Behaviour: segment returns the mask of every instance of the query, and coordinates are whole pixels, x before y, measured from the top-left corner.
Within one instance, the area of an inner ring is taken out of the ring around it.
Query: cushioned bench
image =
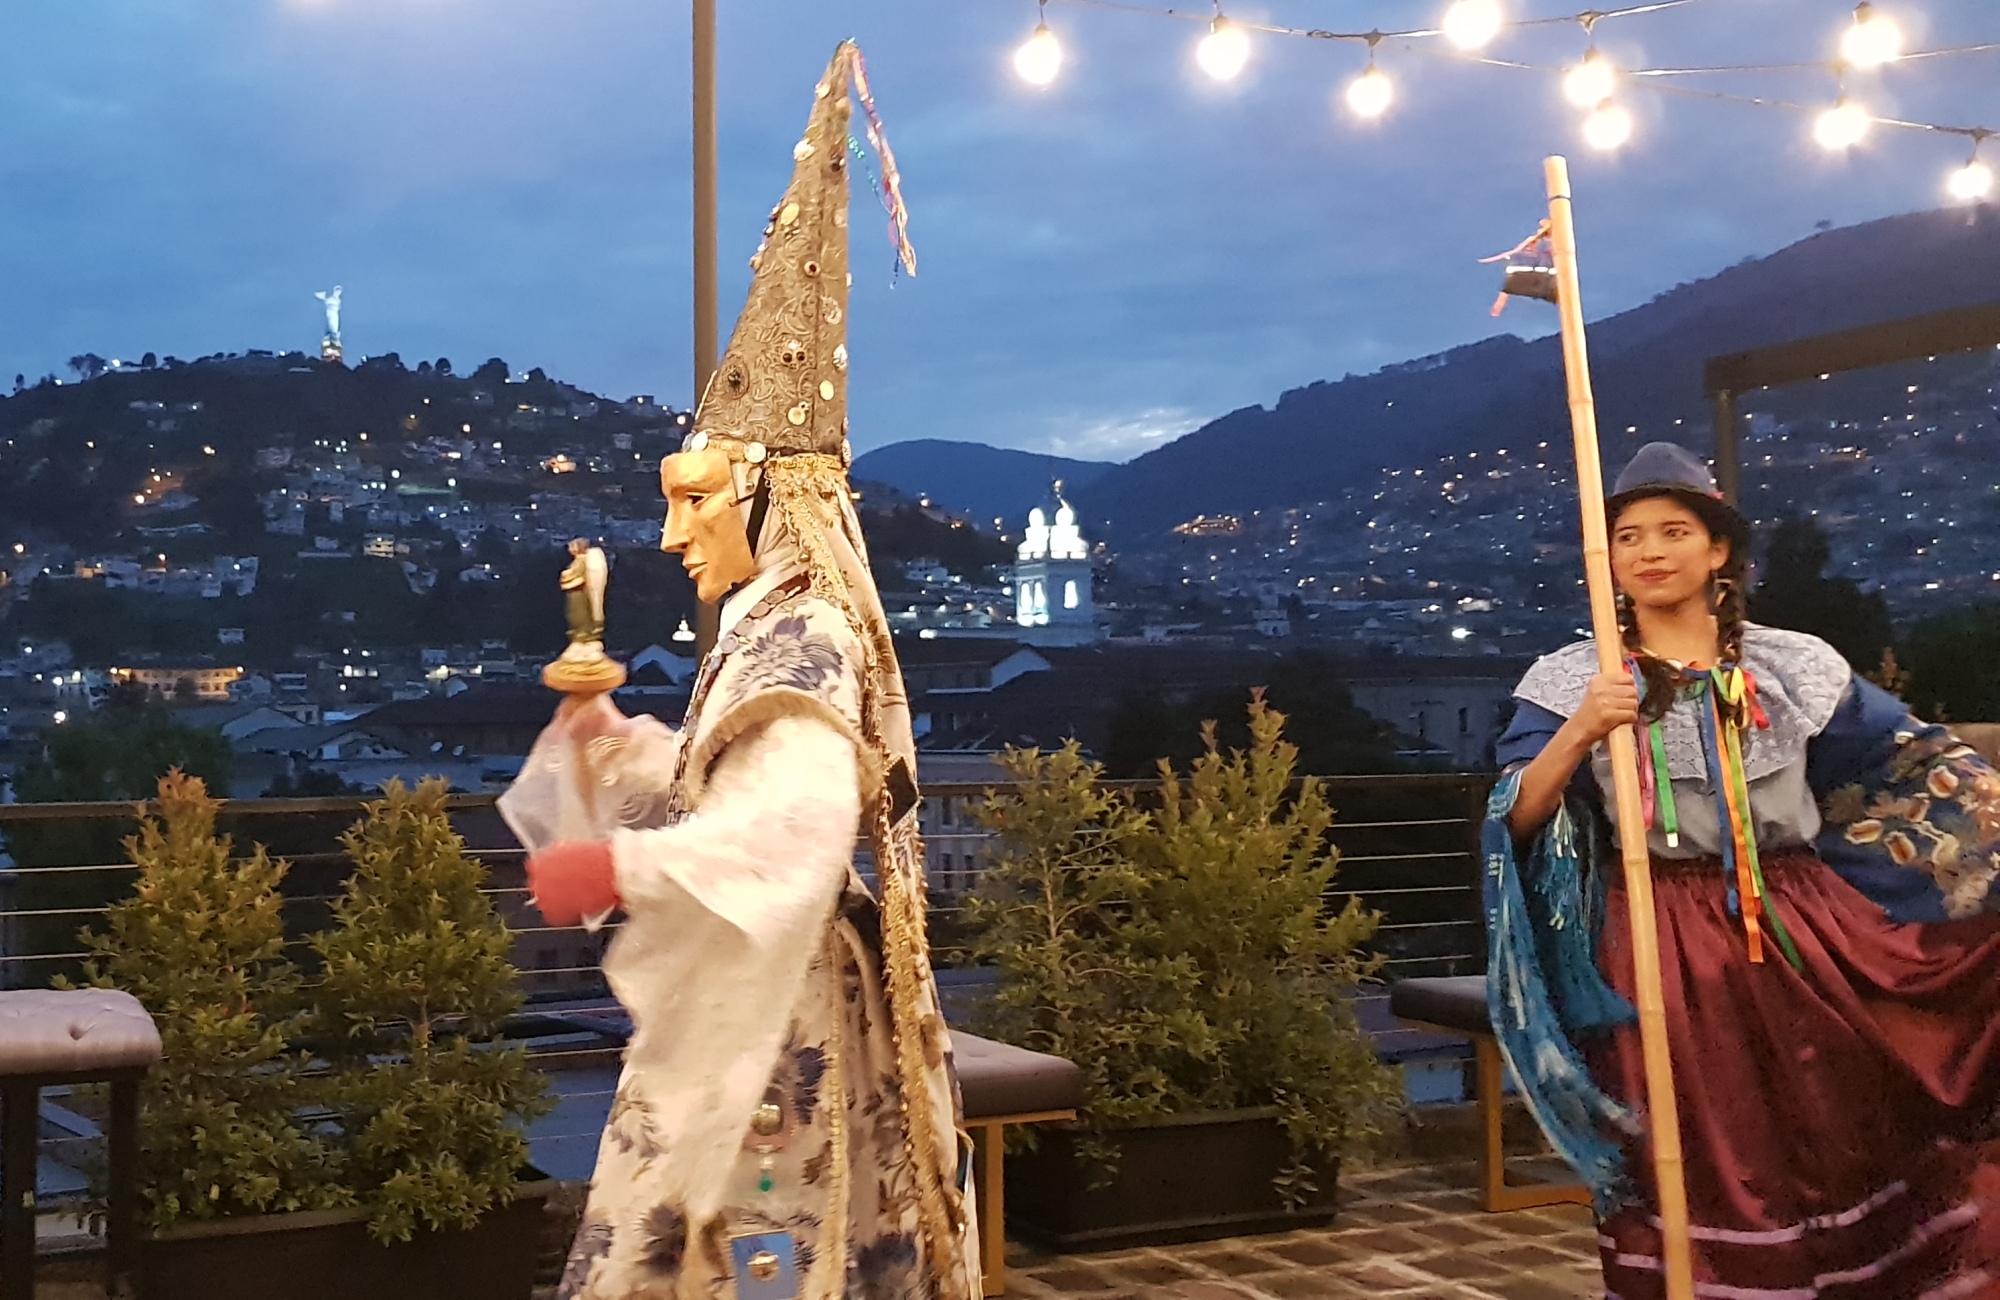
[[[1068,1060],[952,1030],[952,1044],[968,1129],[974,1134],[984,1296],[998,1296],[1005,1290],[1004,1133],[1008,1125],[1074,1119],[1082,1097],[1082,1071]]]
[[[1485,976],[1408,978],[1390,986],[1390,1009],[1397,1018],[1413,1024],[1470,1038],[1475,1052],[1477,1099],[1482,1128],[1481,1168],[1484,1209],[1495,1212],[1566,1203],[1590,1204],[1590,1194],[1583,1184],[1509,1183],[1506,1172],[1502,1122],[1505,1070],[1488,1014]]]
[[[105,1226],[109,1272],[106,1295],[123,1296],[132,1266],[135,1222],[139,1084],[161,1057],[162,1043],[154,1022],[134,996],[112,989],[0,991],[0,1176],[0,1296],[26,1298],[34,1293],[36,1171],[40,1128],[39,1094],[43,1087],[76,1083],[109,1083],[108,1188]]]

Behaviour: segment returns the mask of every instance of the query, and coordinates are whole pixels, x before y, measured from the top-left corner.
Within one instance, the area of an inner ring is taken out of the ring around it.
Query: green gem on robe
[[[758,1189],[760,1193],[770,1193],[773,1189],[775,1184],[774,1175],[768,1170],[761,1172],[758,1182]]]

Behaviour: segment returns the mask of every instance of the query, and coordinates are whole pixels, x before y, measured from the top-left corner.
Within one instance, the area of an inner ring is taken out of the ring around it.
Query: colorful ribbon
[[[1674,795],[1664,747],[1663,720],[1656,720],[1647,728],[1654,778],[1653,783],[1658,789],[1659,824],[1668,848],[1679,847],[1678,821]]]
[[[858,47],[854,48],[852,67],[854,89],[867,120],[867,137],[882,166],[878,185],[881,200],[890,217],[889,234],[903,268],[913,276],[917,273],[916,253],[908,235],[908,214],[901,190],[900,175],[868,83],[865,62]]]
[[[1794,969],[1803,968],[1799,954],[1770,897],[1761,867],[1742,748],[1742,733],[1746,725],[1770,725],[1756,701],[1754,680],[1738,665],[1709,672],[1710,707],[1702,711],[1703,737],[1717,793],[1719,819],[1729,830],[1723,841],[1726,868],[1733,876],[1752,963],[1763,962],[1762,928],[1766,920],[1780,949]]]
[[[1769,728],[1769,719],[1757,697],[1756,679],[1739,665],[1714,669],[1682,681],[1681,696],[1697,702],[1698,729],[1714,787],[1727,892],[1727,908],[1743,922],[1750,962],[1765,962],[1764,933],[1767,924],[1774,940],[1794,969],[1803,968],[1797,949],[1769,895],[1760,860],[1744,762],[1742,735],[1748,727]],[[1678,823],[1661,719],[1646,725],[1640,766],[1647,824],[1663,831],[1668,847],[1679,847]]]

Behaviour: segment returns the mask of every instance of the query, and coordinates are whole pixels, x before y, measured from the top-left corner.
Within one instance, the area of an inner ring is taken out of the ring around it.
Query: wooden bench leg
[[[1479,1115],[1482,1128],[1481,1178],[1484,1207],[1489,1212],[1499,1211],[1505,1199],[1503,1065],[1495,1039],[1483,1037],[1474,1038]]]
[[[108,1143],[108,1190],[106,1214],[106,1233],[109,1276],[107,1290],[108,1300],[125,1300],[133,1294],[135,1213],[137,1193],[139,1080],[123,1079],[111,1083]]]
[[[1504,1135],[1504,1089],[1505,1067],[1496,1040],[1486,1035],[1474,1038],[1478,1102],[1482,1132],[1481,1182],[1484,1208],[1489,1212],[1505,1212],[1561,1204],[1591,1204],[1589,1189],[1578,1183],[1538,1183],[1521,1186],[1510,1185],[1506,1178]]]
[[[975,1138],[975,1162],[978,1180],[980,1249],[983,1297],[1003,1295],[1005,1288],[1004,1124],[993,1123],[972,1125]]]
[[[33,1300],[36,1243],[35,1192],[39,1126],[39,1088],[33,1082],[16,1078],[0,1083],[0,1131],[4,1131],[4,1153],[0,1155],[0,1296],[6,1300]]]

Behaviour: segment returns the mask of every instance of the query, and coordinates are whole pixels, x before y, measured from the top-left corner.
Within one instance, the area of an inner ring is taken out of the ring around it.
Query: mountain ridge
[[[911,497],[928,497],[987,528],[996,519],[1003,521],[1001,531],[1021,526],[1027,511],[1048,497],[1052,480],[1062,479],[1067,494],[1086,486],[1115,466],[1110,462],[1099,462],[940,439],[913,439],[874,449],[856,458],[853,467],[854,477],[884,483]]]
[[[1317,382],[1283,392],[1274,405],[1241,408],[1103,474],[1073,495],[1083,512],[1122,540],[1145,539],[1197,514],[1239,513],[1317,499],[1361,473],[1406,465],[1450,453],[1543,440],[1569,433],[1559,338],[1552,333],[1529,340],[1509,333],[1343,380]],[[1593,376],[1608,465],[1617,466],[1643,441],[1666,437],[1704,448],[1712,435],[1701,370],[1711,356],[1958,306],[2000,300],[2000,212],[1977,207],[1910,213],[1815,234],[1775,252],[1666,291],[1645,304],[1598,320],[1590,326]]]
[[[1274,403],[1241,407],[1120,465],[1069,461],[1060,475],[1087,522],[1122,544],[1139,544],[1198,514],[1242,513],[1324,499],[1367,473],[1422,464],[1447,454],[1569,437],[1560,337],[1552,332],[1528,338],[1508,332],[1338,380],[1320,380],[1282,391]],[[2000,210],[1983,206],[1913,212],[1821,232],[1662,292],[1647,302],[1591,322],[1589,340],[1605,462],[1612,471],[1643,442],[1666,437],[1706,452],[1713,434],[1702,371],[1709,357],[1964,305],[2000,301]],[[995,510],[983,490],[995,464],[1012,466],[1011,499],[1040,496],[1047,483],[1027,481],[1026,468],[1059,458],[928,438],[881,447],[858,460],[856,469],[984,521],[1019,511]],[[1523,300],[1512,305],[1512,320],[1555,326],[1553,311]]]

